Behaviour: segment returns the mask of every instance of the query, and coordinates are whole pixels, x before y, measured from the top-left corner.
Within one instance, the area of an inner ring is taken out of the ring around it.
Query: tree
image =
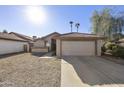
[[[105,7],[105,9],[99,12],[98,11],[94,11],[92,18],[93,30],[94,33],[101,35],[105,35],[109,32],[106,31],[109,31],[111,22],[110,19],[111,21],[111,16],[109,12],[109,9],[106,9]]]
[[[124,29],[123,30],[124,26],[124,21],[123,17],[119,17],[116,19],[117,25],[117,31],[116,31],[118,35],[119,40],[120,39],[123,31]]]
[[[77,29],[77,33],[80,25],[80,23],[76,23],[75,25]]]
[[[71,33],[72,31],[72,29],[73,21],[68,22],[70,23],[71,29]]]
[[[107,37],[108,40],[117,40],[121,38],[123,38],[124,34],[123,36],[124,28],[124,13],[122,10],[121,12],[116,10],[116,11],[112,9],[106,8],[105,8],[101,11],[94,11],[93,15],[91,19],[93,20],[91,20],[92,22],[92,29],[93,33],[97,34],[98,35],[105,35],[103,36]],[[115,14],[116,12],[116,16]]]
[[[99,25],[100,21],[100,17],[98,13],[98,11],[94,11],[92,18],[92,22],[93,28],[92,26],[93,32],[94,33],[98,33],[99,31],[99,27],[100,23]]]
[[[117,40],[123,37],[124,25],[124,19],[121,15],[121,17],[119,16],[117,16],[112,19],[113,20],[112,23],[113,23],[112,26],[112,33],[115,40]]]
[[[94,11],[92,18],[92,29],[94,33],[99,35],[103,35],[109,39],[107,40],[111,40],[117,38],[115,39],[120,38],[121,38],[122,35],[121,35],[124,30],[124,17],[121,16],[121,14],[117,14],[115,17],[111,12],[111,9],[106,8],[104,9],[103,10],[98,12],[99,11]]]
[[[101,23],[100,24],[101,32],[105,33],[104,34],[104,36],[107,36],[110,40],[111,36],[111,29],[110,31],[111,27],[111,22],[112,24],[111,20],[111,16],[112,17],[110,13],[110,10],[107,8],[103,9],[103,10],[100,15],[101,17]]]

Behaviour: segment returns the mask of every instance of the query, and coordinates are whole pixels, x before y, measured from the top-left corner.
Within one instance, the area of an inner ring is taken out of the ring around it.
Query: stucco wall
[[[50,47],[49,45],[49,50],[51,50],[51,46],[52,40],[51,39],[55,36],[59,34],[54,34],[52,35],[45,38],[45,39],[47,42],[48,43],[49,43]]]
[[[60,40],[58,38],[56,41],[56,54],[59,58],[61,56],[60,53]]]
[[[103,45],[103,40],[97,40],[97,56],[101,56],[101,48]]]
[[[48,48],[32,48],[32,52],[48,52]]]
[[[35,40],[33,47],[45,47],[45,41],[43,40],[37,40],[36,42]]]
[[[13,53],[18,52],[24,51],[24,45],[27,45],[28,49],[29,52],[29,44],[26,42],[13,41],[9,40],[1,40],[0,38],[0,55],[3,54]]]

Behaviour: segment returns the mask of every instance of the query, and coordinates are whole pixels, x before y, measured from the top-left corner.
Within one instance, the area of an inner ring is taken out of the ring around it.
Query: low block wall
[[[31,48],[31,51],[34,52],[48,52],[48,48],[47,47],[45,48]]]

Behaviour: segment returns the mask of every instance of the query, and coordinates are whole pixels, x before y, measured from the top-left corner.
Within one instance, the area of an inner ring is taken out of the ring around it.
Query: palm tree
[[[75,25],[77,28],[77,33],[80,25],[80,23],[76,23]]]
[[[72,33],[72,29],[73,21],[68,22],[70,23],[71,27],[71,31]]]

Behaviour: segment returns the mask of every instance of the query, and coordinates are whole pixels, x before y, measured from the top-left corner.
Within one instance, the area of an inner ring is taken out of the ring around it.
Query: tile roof
[[[60,33],[56,32],[52,32],[54,33],[51,33],[41,38],[43,38],[44,39],[50,36],[55,34],[56,35],[60,35]]]
[[[64,38],[62,39],[67,38],[90,38],[93,39],[91,38],[98,39],[96,38],[100,39],[105,38],[104,36],[100,36],[95,34],[83,33],[76,32],[73,32],[69,33],[62,34],[59,36],[54,38]]]
[[[25,41],[25,42],[27,41],[23,39],[18,37],[15,35],[10,33],[6,33],[0,32],[0,39],[12,40],[17,41]]]
[[[25,40],[32,41],[33,41],[33,38],[25,35],[14,32],[9,32],[12,34],[14,34],[19,37]]]
[[[45,40],[42,36],[41,38],[37,38],[32,41],[35,41],[40,40],[44,40],[45,42]]]
[[[51,33],[47,35],[40,38],[33,39],[35,40],[33,41],[42,40],[46,41],[46,38],[50,36],[55,34],[55,36],[59,36],[60,34],[58,32],[55,32]]]
[[[95,37],[93,36],[97,37],[97,35],[95,34],[83,33],[75,32],[71,32],[69,33],[61,34],[60,37]]]

